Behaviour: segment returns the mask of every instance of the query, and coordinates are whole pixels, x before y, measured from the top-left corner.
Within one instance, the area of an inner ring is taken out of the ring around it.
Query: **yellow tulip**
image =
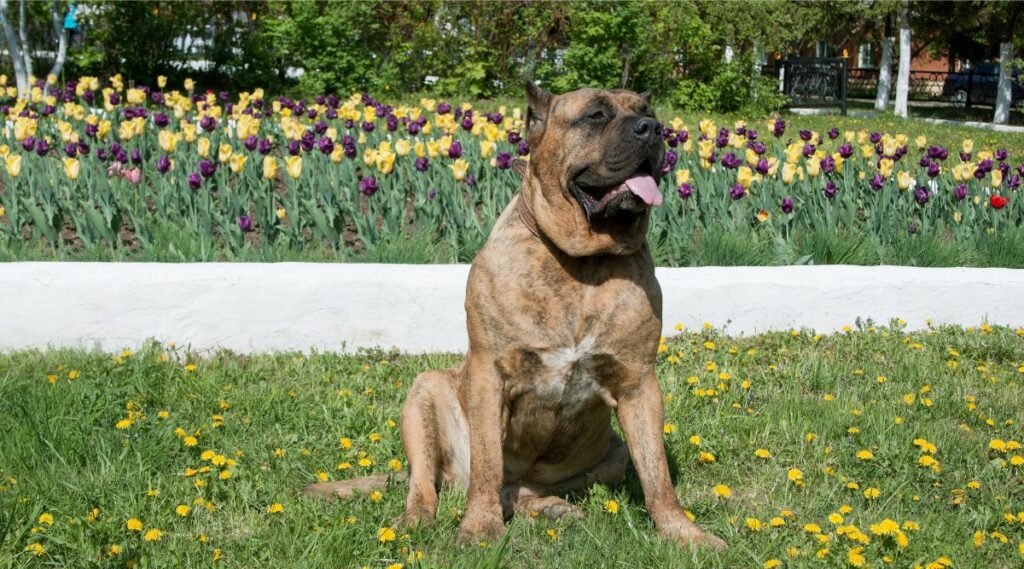
[[[422,141],[417,141],[414,146],[414,152],[417,157],[420,158],[424,157],[426,154],[426,147]]]
[[[748,166],[743,166],[738,169],[737,174],[737,182],[742,185],[744,189],[750,189],[751,184],[754,178],[754,173]]]
[[[805,166],[808,175],[812,177],[817,177],[820,173],[820,160],[811,157],[811,159],[807,160]]]
[[[275,178],[277,173],[277,161],[273,157],[269,156],[265,156],[263,160],[263,178],[266,179],[271,180]]]
[[[915,140],[916,145],[918,149],[924,149],[927,145],[927,138],[923,135],[919,135]]]
[[[19,176],[21,170],[22,160],[22,156],[19,154],[8,154],[5,158],[6,166],[8,174],[15,178]]]
[[[460,182],[467,176],[469,164],[464,159],[460,158],[456,160],[449,167],[452,169],[455,180]]]
[[[785,184],[792,184],[796,176],[796,171],[798,167],[791,163],[787,162],[783,167],[782,172],[782,179]]]
[[[377,150],[372,148],[366,148],[363,153],[363,161],[366,166],[371,166],[375,164],[376,160]]]
[[[871,159],[875,152],[875,148],[869,144],[865,144],[861,146],[862,157],[865,159]]]
[[[424,135],[428,135],[431,133],[432,129],[431,122],[426,122],[428,123],[425,123],[420,132]]]
[[[119,138],[123,141],[131,140],[134,136],[134,130],[131,125],[130,121],[120,123],[118,133]]]
[[[786,158],[787,162],[792,164],[796,164],[802,156],[803,148],[799,143],[792,143],[785,149]]]
[[[709,159],[714,149],[714,142],[710,139],[698,141],[698,150],[700,158],[705,159],[705,160]]]
[[[962,150],[965,154],[969,154],[973,152],[974,141],[971,139],[964,139],[962,142]]]
[[[3,218],[5,214],[5,210],[3,206],[0,206],[0,218]]]
[[[835,169],[837,173],[841,174],[843,169],[843,165],[845,161],[841,154],[837,152],[832,155],[835,165]]]
[[[290,156],[285,159],[288,175],[293,179],[298,179],[302,173],[302,156]]]
[[[186,91],[191,92],[193,91],[195,87],[195,83],[193,79],[187,77],[184,81],[184,87]]]
[[[247,156],[239,153],[240,154],[232,154],[229,158],[229,164],[230,168],[233,173],[238,174],[243,170],[245,162],[247,161]]]
[[[896,139],[892,138],[887,135],[882,139],[883,150],[883,154],[887,156],[894,156],[897,149],[899,145]]]
[[[390,174],[393,170],[395,155],[393,152],[378,152],[376,159],[376,166],[379,171],[384,174]]]
[[[210,140],[204,137],[200,137],[198,140],[197,149],[198,155],[204,158],[209,158],[210,147],[211,145]]]
[[[135,88],[130,88],[126,94],[126,98],[129,104],[136,105],[140,105],[144,103],[146,97],[145,93],[141,89]]]
[[[197,135],[197,128],[195,124],[189,123],[184,123],[181,128],[186,142],[189,143],[195,142]]]
[[[227,163],[232,157],[232,152],[233,150],[230,144],[223,143],[219,146],[218,153],[218,158],[219,162],[223,163]]]
[[[999,188],[1003,180],[1003,175],[1001,170],[997,169],[993,169],[991,173],[991,188]]]
[[[0,146],[0,157],[5,158],[9,155],[10,151],[10,147],[8,145],[4,144]]]
[[[166,130],[160,130],[158,136],[158,142],[161,148],[167,153],[172,153],[176,147],[177,138],[174,133]]]
[[[157,82],[158,88],[163,89],[166,87],[167,81],[167,77],[162,75],[161,75],[157,77]]]
[[[908,190],[913,184],[915,180],[908,172],[904,171],[900,171],[897,175],[897,183],[900,190]]]
[[[345,156],[344,152],[344,148],[340,145],[336,145],[333,150],[330,156],[331,161],[335,163],[341,162]]]
[[[80,171],[80,162],[75,158],[64,157],[63,160],[65,174],[68,179],[72,181],[76,180],[78,178]]]
[[[689,169],[679,169],[675,172],[676,180],[676,186],[681,185],[684,183],[689,183],[691,179],[691,174]]]
[[[437,158],[440,153],[440,143],[434,140],[430,140],[432,141],[428,141],[427,146],[428,154],[430,158]]]
[[[281,221],[285,220],[287,213],[284,207],[279,207],[277,208],[276,209],[276,217]]]
[[[38,127],[38,123],[33,119],[26,117],[19,117],[15,120],[14,129],[15,138],[18,142],[29,136],[34,136]]]
[[[494,154],[496,146],[494,142],[487,140],[482,140],[480,144],[481,146],[481,158],[487,158]]]
[[[748,165],[752,167],[756,166],[760,159],[760,157],[752,148],[747,148],[745,154],[745,160]]]
[[[884,178],[888,179],[892,174],[894,166],[894,162],[890,158],[885,158],[880,161],[879,166],[879,171]]]
[[[699,128],[700,132],[708,137],[708,139],[713,139],[717,134],[717,128],[713,120],[708,119],[704,119],[699,122]]]

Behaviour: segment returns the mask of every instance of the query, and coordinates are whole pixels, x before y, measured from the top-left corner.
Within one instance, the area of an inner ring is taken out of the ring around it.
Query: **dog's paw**
[[[564,517],[568,518],[583,519],[584,515],[582,509],[575,505],[564,501],[558,503],[553,503],[544,507],[540,511],[541,515],[551,520],[557,520]]]
[[[727,547],[725,541],[718,537],[712,534],[696,528],[692,528],[665,537],[674,540],[682,546],[691,547],[709,548],[715,551],[724,551]]]
[[[493,544],[500,539],[507,529],[501,517],[497,515],[477,515],[467,514],[460,526],[457,541],[463,547],[474,546],[484,543]]]
[[[419,527],[424,527],[433,525],[435,518],[435,512],[425,507],[417,507],[406,511],[395,520],[395,526],[402,529],[411,529]]]

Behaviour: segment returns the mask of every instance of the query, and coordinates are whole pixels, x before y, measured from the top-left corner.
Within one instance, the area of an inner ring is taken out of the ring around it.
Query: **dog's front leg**
[[[661,391],[653,369],[642,373],[637,382],[627,382],[629,389],[617,399],[617,415],[626,440],[629,451],[644,492],[646,506],[659,532],[666,538],[687,545],[710,545],[719,549],[724,548],[724,541],[703,531],[686,517],[671,482],[663,441],[664,414]]]
[[[468,363],[468,399],[466,409],[470,442],[470,474],[466,512],[461,524],[458,539],[463,545],[474,545],[483,541],[489,542],[501,536],[506,529],[503,521],[500,494],[504,478],[502,447],[502,409],[503,387],[501,378],[489,353],[471,350]]]

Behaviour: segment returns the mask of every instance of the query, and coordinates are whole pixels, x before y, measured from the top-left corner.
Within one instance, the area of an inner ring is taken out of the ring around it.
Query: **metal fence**
[[[966,69],[961,72],[952,72],[911,70],[909,83],[908,96],[911,100],[946,102],[958,107],[970,107],[974,105],[995,105],[999,73],[978,72],[973,69]],[[849,98],[874,99],[879,81],[879,70],[875,68],[848,68],[846,72],[846,94]],[[788,80],[781,71],[789,68],[794,60],[784,60],[762,68],[763,76],[780,77],[780,87],[788,94],[786,85]],[[1013,84],[1012,100],[1018,105],[1024,104],[1024,88],[1015,77]],[[895,89],[897,70],[893,68],[892,88]],[[803,105],[799,98],[793,98],[793,103]],[[795,62],[815,61],[800,59]],[[797,64],[804,67],[808,64]],[[818,61],[834,61],[830,59]]]

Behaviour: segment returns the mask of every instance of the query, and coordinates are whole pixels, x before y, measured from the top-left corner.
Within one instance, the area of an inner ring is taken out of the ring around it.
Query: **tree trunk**
[[[59,0],[53,0],[51,7],[51,16],[54,33],[58,43],[56,57],[53,65],[48,75],[60,76],[66,59],[68,43],[68,33],[63,27],[62,18],[60,12],[60,5]]]
[[[1011,101],[1012,103],[1012,78],[1013,46],[1012,41],[1005,41],[1000,43],[1000,70],[997,87],[997,95],[995,109],[993,118],[993,122],[997,124],[1006,124],[1009,120]]]
[[[894,112],[897,116],[907,118],[907,106],[911,59],[911,33],[909,19],[909,0],[901,0],[900,7],[900,28],[899,32],[900,46],[896,96],[894,107]]]
[[[885,111],[890,97],[892,78],[892,54],[893,40],[890,36],[882,39],[882,50],[879,68],[879,75],[875,103],[875,109],[879,111]]]
[[[27,17],[25,12],[26,0],[19,0],[19,15],[18,34],[22,56],[24,61],[24,67],[27,74],[30,78],[34,75],[34,72],[26,28]]]
[[[30,95],[30,87],[28,77],[15,31],[9,17],[9,0],[0,0],[0,26],[9,51],[14,69],[18,93],[18,97],[22,99],[27,99]]]

